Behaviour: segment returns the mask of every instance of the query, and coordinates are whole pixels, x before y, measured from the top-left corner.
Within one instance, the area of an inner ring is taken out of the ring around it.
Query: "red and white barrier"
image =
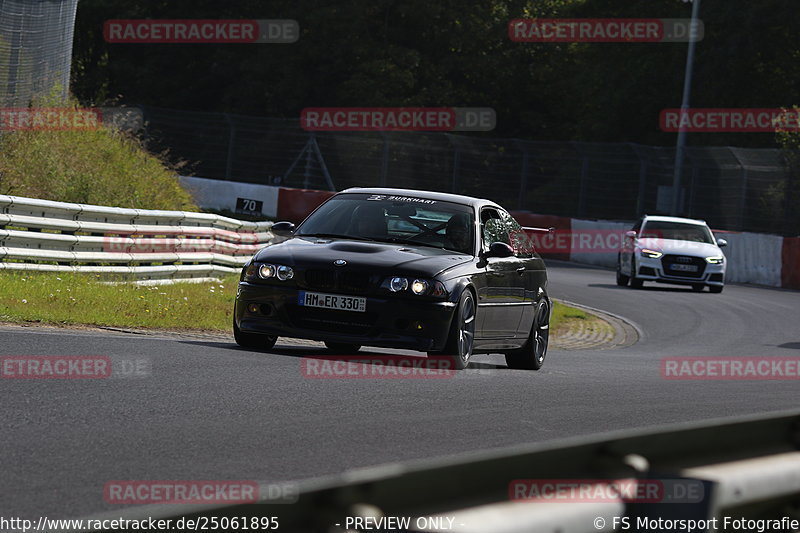
[[[297,189],[195,177],[181,176],[180,183],[192,196],[195,203],[201,208],[238,213],[251,214],[277,220],[287,220],[297,223],[301,221],[320,204],[335,193],[328,191]]]
[[[728,262],[726,281],[796,289],[800,289],[800,237],[786,238],[780,236],[745,232],[714,231],[716,237],[727,239],[728,245],[723,250]],[[512,212],[513,216],[524,226],[556,227],[558,231],[571,233],[572,240],[562,239],[556,247],[548,247],[542,255],[547,258],[565,259],[579,263],[614,268],[617,263],[617,254],[612,245],[633,224],[601,220],[586,220],[540,215],[524,212]],[[603,243],[592,250],[579,245],[583,236],[589,237],[586,241]],[[554,249],[558,253],[548,253]]]
[[[796,289],[800,289],[800,237],[788,238],[765,234],[716,231],[717,236],[727,239],[729,245],[722,250],[728,259],[727,281]],[[556,227],[556,232],[550,238],[537,236],[535,242],[547,244],[539,247],[544,257],[606,267],[615,267],[617,260],[616,243],[633,223],[598,220],[588,220],[516,211],[511,213],[523,227]],[[336,193],[327,191],[296,189],[196,178],[181,177],[181,182],[192,194],[200,207],[235,211],[238,200],[252,199],[263,203],[262,213],[265,217],[298,223],[323,202]]]

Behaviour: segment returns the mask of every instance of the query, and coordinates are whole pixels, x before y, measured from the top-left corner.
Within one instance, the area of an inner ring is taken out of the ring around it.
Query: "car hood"
[[[430,277],[455,266],[471,261],[473,257],[431,247],[415,247],[409,245],[311,237],[294,237],[284,242],[267,246],[254,255],[255,261],[283,264],[297,268],[333,268],[333,262],[340,259],[346,261],[349,267],[383,271],[405,275],[422,275]]]
[[[661,252],[665,254],[683,255],[703,257],[717,256],[722,255],[721,249],[715,244],[668,239],[654,238],[648,239],[639,239],[638,243],[641,248],[646,248]]]

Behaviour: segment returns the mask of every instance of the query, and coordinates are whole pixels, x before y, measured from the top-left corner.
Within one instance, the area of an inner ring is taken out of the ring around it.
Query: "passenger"
[[[450,218],[447,224],[446,231],[446,235],[452,244],[452,249],[465,253],[471,253],[471,234],[469,226],[469,217],[463,213],[457,213]]]

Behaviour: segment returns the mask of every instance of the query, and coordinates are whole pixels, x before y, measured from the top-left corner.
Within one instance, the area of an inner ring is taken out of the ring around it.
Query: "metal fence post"
[[[637,156],[640,162],[639,181],[639,186],[637,198],[636,211],[635,215],[637,217],[644,214],[645,210],[644,206],[646,199],[647,166],[646,159],[642,155],[639,146],[633,143],[629,143],[632,149]]]
[[[586,192],[589,169],[589,159],[581,149],[578,142],[571,142],[572,145],[578,154],[582,161],[580,178],[579,183],[578,212],[578,216],[584,216],[586,209]]]
[[[232,175],[233,163],[235,152],[235,136],[236,130],[235,125],[231,117],[228,113],[224,113],[224,116],[229,126],[229,138],[227,154],[225,175],[226,179],[230,179]]]
[[[517,141],[518,146],[521,146],[522,152],[522,157],[520,177],[520,183],[518,203],[518,209],[523,210],[525,209],[527,190],[527,178],[529,163],[529,153],[526,148]]]
[[[741,182],[739,204],[739,225],[738,230],[745,228],[747,203],[746,202],[748,182],[748,167],[739,155],[734,147],[728,147],[728,149],[737,162],[740,167]]]
[[[383,147],[382,154],[381,169],[380,186],[385,187],[387,182],[388,176],[388,167],[389,159],[390,141],[388,135],[385,133],[383,133]]]
[[[453,173],[452,177],[451,192],[455,194],[459,194],[459,189],[460,185],[459,180],[460,154],[460,150],[457,148],[454,149]]]

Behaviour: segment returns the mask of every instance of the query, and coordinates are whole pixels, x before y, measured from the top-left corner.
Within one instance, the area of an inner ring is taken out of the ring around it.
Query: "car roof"
[[[665,216],[655,216],[645,215],[644,218],[645,222],[648,221],[653,221],[672,222],[689,224],[702,225],[708,225],[704,220],[684,218],[679,217]]]
[[[353,187],[340,192],[339,194],[346,193],[356,193],[377,194],[391,196],[404,196],[437,201],[450,202],[477,207],[488,205],[496,207],[501,207],[497,204],[489,200],[447,193],[396,188],[365,188]]]

